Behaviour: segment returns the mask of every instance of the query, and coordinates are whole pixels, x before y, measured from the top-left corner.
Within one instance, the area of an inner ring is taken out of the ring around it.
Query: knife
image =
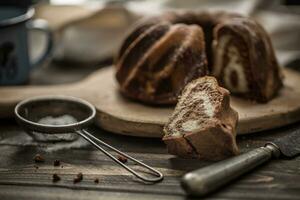
[[[288,158],[292,158],[300,154],[300,129],[298,128],[290,132],[286,134],[286,135],[271,142],[267,142],[264,147],[257,148],[248,152],[232,158],[224,160],[208,166],[188,173],[184,175],[181,181],[181,185],[187,193],[187,194],[195,196],[203,196],[210,193],[238,177],[243,174],[268,161],[273,158],[277,158],[281,156]]]

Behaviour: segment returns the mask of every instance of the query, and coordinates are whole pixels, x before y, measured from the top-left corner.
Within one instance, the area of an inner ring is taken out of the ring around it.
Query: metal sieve
[[[18,123],[28,132],[38,132],[48,134],[63,134],[69,132],[73,132],[82,137],[113,160],[135,176],[140,179],[147,182],[160,182],[163,178],[163,174],[160,172],[142,162],[113,147],[92,135],[84,128],[93,123],[96,115],[96,110],[94,106],[88,102],[84,100],[73,97],[65,96],[43,96],[41,97],[35,97],[24,100],[17,104],[15,108],[15,116]],[[152,175],[157,177],[151,178],[147,177],[137,172],[133,169],[120,161],[101,146],[103,146],[125,157],[150,171]],[[54,125],[38,123],[40,119],[48,116],[55,117],[63,116],[64,115],[69,115],[74,117],[77,122],[63,125]]]

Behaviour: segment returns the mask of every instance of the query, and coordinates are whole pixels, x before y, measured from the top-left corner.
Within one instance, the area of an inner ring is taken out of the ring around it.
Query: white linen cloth
[[[77,62],[86,62],[90,63],[97,62],[115,55],[130,26],[137,20],[144,16],[148,16],[158,14],[167,10],[178,10],[182,9],[203,10],[215,11],[220,10],[225,10],[230,12],[234,12],[253,17],[260,22],[270,35],[276,51],[277,58],[282,66],[286,65],[296,59],[300,59],[300,12],[292,12],[296,7],[289,7],[281,5],[279,0],[268,1],[262,0],[194,0],[164,0],[160,1],[156,0],[140,1],[127,1],[121,4],[108,4],[104,5],[103,2],[89,0],[83,4],[74,6],[50,5],[42,5],[37,7],[37,16],[48,20],[56,34],[56,42],[55,59],[60,60],[67,60]]]

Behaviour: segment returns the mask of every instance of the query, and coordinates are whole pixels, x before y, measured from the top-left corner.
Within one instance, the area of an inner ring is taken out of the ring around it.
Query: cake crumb
[[[45,160],[40,154],[36,154],[34,158],[34,160],[36,163],[40,163],[45,162]]]
[[[97,178],[95,178],[94,181],[94,183],[98,184],[99,183],[99,179]]]
[[[34,165],[34,167],[36,170],[40,168],[36,165]]]
[[[57,176],[59,175],[55,173],[54,175],[53,173],[52,180],[53,182],[57,182],[61,180],[60,176]]]
[[[55,166],[60,166],[60,160],[55,160],[53,164]]]
[[[126,163],[128,161],[126,157],[119,155],[118,158],[119,161],[123,163]]]
[[[79,172],[73,180],[73,182],[74,184],[82,181],[83,179],[83,175],[80,171],[80,174]]]

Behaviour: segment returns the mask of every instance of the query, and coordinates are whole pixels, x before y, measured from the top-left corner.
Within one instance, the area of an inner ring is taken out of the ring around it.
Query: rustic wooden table
[[[164,144],[158,139],[138,138],[116,135],[102,130],[96,127],[91,127],[90,131],[96,136],[165,173],[165,178],[162,182],[155,184],[145,184],[138,181],[108,158],[89,145],[73,145],[73,148],[55,150],[51,149],[55,144],[41,144],[34,141],[17,125],[13,119],[1,119],[0,126],[0,199],[98,199],[188,199],[180,185],[180,177],[187,172],[211,164],[203,161],[181,159],[168,154]],[[208,196],[206,199],[300,199],[300,157],[290,160],[280,159],[272,161],[241,177],[231,184]],[[90,73],[96,68],[62,67],[52,64],[51,66],[35,72],[32,78],[31,84],[48,84],[75,81]],[[238,144],[242,151],[245,152],[261,145],[265,142],[289,133],[290,129],[300,128],[300,123],[291,126],[275,130],[238,137]],[[42,163],[34,163],[33,158],[37,153],[43,154],[46,161]],[[73,179],[79,172],[83,173],[83,182],[74,184]],[[60,181],[53,183],[52,178],[53,173],[57,173],[61,177]],[[57,159],[61,161],[61,166],[55,167],[52,162]],[[93,182],[95,178],[99,178],[99,184]]]

